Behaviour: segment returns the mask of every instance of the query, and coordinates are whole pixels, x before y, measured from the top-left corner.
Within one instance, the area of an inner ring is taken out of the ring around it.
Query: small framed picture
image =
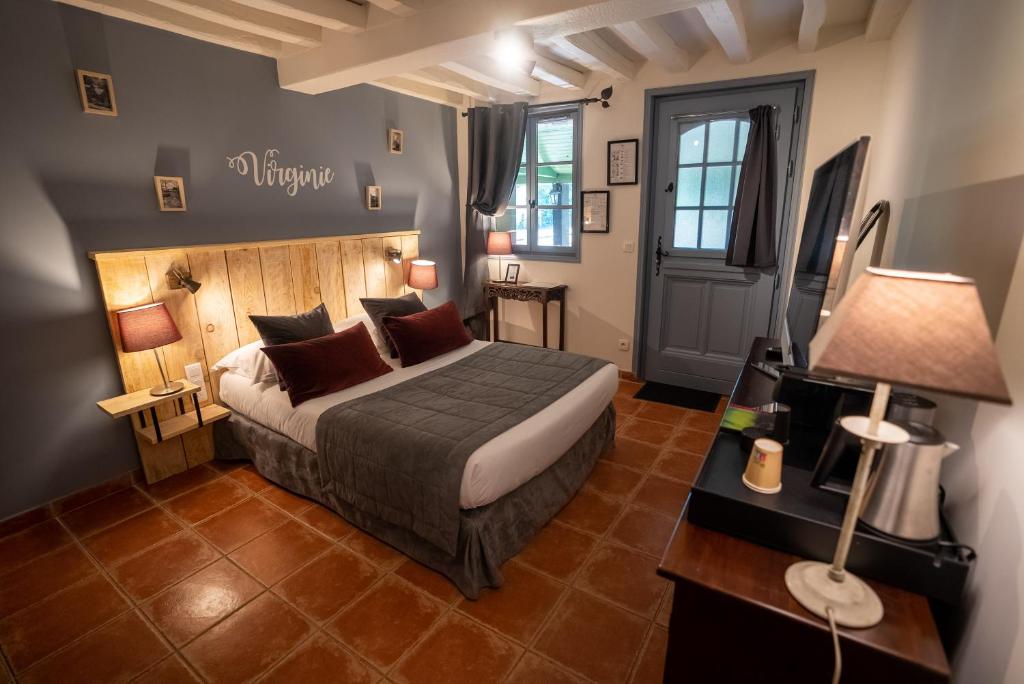
[[[183,212],[187,210],[183,178],[179,177],[174,177],[154,176],[154,182],[160,211],[165,212]]]
[[[371,211],[379,211],[382,207],[382,193],[381,186],[371,185],[373,186],[366,186],[366,208]]]
[[[108,116],[117,116],[117,109],[113,83],[111,75],[79,69],[75,73],[84,113]]]
[[[629,185],[638,184],[638,155],[639,139],[627,139],[625,140],[614,140],[608,142],[608,154],[607,185]]]
[[[520,264],[516,263],[507,264],[505,278],[504,282],[507,284],[517,284],[520,270]]]
[[[609,216],[610,193],[606,190],[599,191],[581,191],[580,231],[584,233],[610,233]]]
[[[388,128],[388,136],[389,152],[393,154],[402,154],[404,149],[404,131],[393,128]]]

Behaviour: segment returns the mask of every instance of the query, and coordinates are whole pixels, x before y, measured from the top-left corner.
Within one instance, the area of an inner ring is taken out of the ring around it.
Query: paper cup
[[[772,439],[760,438],[755,441],[749,457],[746,469],[742,477],[743,484],[754,491],[765,494],[773,494],[781,491],[781,475],[783,451],[782,445]]]

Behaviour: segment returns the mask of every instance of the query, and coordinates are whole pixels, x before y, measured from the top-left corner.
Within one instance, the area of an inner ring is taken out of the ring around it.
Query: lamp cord
[[[841,676],[842,662],[840,644],[839,638],[835,621],[834,608],[830,606],[826,608],[826,612],[832,637],[834,650],[834,668],[832,684],[839,684]]]

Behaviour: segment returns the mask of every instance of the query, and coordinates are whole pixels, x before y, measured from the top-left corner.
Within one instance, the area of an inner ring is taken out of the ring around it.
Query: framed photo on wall
[[[399,129],[389,128],[388,131],[388,136],[389,152],[393,154],[402,154],[404,150],[404,131]]]
[[[187,210],[183,178],[181,177],[174,177],[154,176],[154,183],[160,211],[165,212],[183,212]]]
[[[608,141],[608,158],[607,185],[631,185],[638,184],[638,157],[639,139],[626,139]]]
[[[83,109],[86,113],[108,116],[117,116],[117,110],[115,94],[111,75],[78,69],[75,74]]]
[[[366,208],[371,211],[378,211],[382,209],[382,191],[381,186],[371,185],[373,186],[366,186]]]
[[[597,191],[581,191],[580,229],[582,233],[610,233],[609,216],[610,192],[605,190]]]

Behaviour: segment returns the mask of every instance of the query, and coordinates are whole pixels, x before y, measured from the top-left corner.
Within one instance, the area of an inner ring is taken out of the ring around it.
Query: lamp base
[[[836,582],[829,577],[830,564],[811,561],[802,561],[788,567],[785,574],[786,586],[793,597],[805,608],[812,613],[827,620],[827,608],[832,608],[835,622],[840,626],[858,629],[872,627],[880,622],[884,614],[882,603],[873,589],[853,574],[846,572],[844,582]]]
[[[184,384],[176,381],[163,385],[154,386],[150,390],[150,394],[154,396],[164,396],[174,394],[178,392],[184,388]]]

